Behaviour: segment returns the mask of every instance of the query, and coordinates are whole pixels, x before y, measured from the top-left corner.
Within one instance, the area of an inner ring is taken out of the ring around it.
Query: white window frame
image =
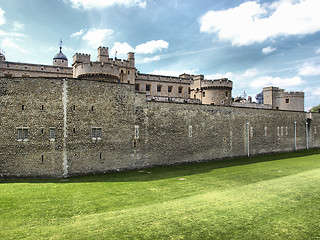
[[[20,141],[29,141],[29,127],[20,127],[16,128],[17,130],[17,140]]]
[[[102,130],[102,128],[100,127],[91,127],[91,136],[92,140],[101,140]]]
[[[55,135],[56,137],[55,128],[54,127],[50,127],[49,130],[49,140],[51,141],[55,141]]]

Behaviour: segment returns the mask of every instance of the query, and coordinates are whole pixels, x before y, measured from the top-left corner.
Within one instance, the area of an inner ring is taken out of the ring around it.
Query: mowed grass
[[[140,170],[135,171],[57,180],[47,179],[0,179],[0,239],[320,239],[320,149],[313,150],[219,161]]]

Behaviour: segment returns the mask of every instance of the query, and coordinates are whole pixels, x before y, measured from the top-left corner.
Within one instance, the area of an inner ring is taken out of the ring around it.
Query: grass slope
[[[139,171],[73,178],[65,180],[0,179],[0,239],[147,239],[320,239],[320,149],[314,150],[220,161],[214,162],[148,169]]]

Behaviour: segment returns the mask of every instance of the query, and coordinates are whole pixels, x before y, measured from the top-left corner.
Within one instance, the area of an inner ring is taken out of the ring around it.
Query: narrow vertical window
[[[277,136],[280,136],[280,127],[277,127]]]
[[[205,92],[203,90],[203,97],[205,97]]]
[[[99,156],[100,160],[102,160],[102,153],[100,153]]]
[[[250,127],[250,137],[253,138],[253,127]]]
[[[267,127],[265,125],[264,130],[264,135],[267,136]]]
[[[94,106],[92,106],[91,109],[91,111],[94,111]]]
[[[287,137],[288,133],[288,127],[285,127],[285,134]]]
[[[152,85],[148,84],[146,86],[146,91],[150,91],[151,90],[151,86]]]
[[[73,127],[73,133],[77,132],[76,131],[75,127],[74,129]]]
[[[43,164],[44,160],[44,155],[41,155],[41,161]]]
[[[134,134],[135,134],[134,137],[135,139],[139,139],[139,126],[137,125],[135,125],[135,127],[134,131],[135,129]]]
[[[161,92],[162,87],[163,86],[159,85],[157,87],[157,92]]]
[[[183,91],[183,87],[179,87],[178,89],[178,93],[180,93],[180,95]]]
[[[25,105],[22,105],[21,109],[24,110],[25,110]]]
[[[168,86],[168,92],[171,93],[172,91],[173,86],[172,88],[172,86]]]
[[[281,127],[281,136],[283,136],[283,127]]]
[[[44,105],[42,105],[41,108],[42,112],[44,109]]]
[[[135,85],[135,90],[138,91],[140,90],[140,86],[137,82]]]
[[[193,137],[192,136],[192,125],[189,125],[189,138]]]

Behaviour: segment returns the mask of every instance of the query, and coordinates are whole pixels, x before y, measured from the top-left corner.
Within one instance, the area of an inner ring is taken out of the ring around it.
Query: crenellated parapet
[[[135,83],[135,78],[136,74],[134,53],[128,53],[128,60],[109,58],[109,51],[107,47],[99,47],[98,50],[97,62],[91,62],[89,54],[84,54],[76,53],[73,57],[73,78],[85,78],[98,80],[115,82],[130,83],[132,84]]]
[[[190,87],[190,97],[200,99],[203,104],[219,105],[230,106],[232,102],[232,97],[231,95],[233,86],[233,82],[227,78],[225,78],[210,80],[204,79],[204,75],[198,75],[196,76],[192,76],[192,79]]]
[[[263,90],[263,103],[266,104],[271,105],[273,109],[285,110],[304,111],[304,92],[285,92],[284,89],[280,89],[279,87],[274,87],[270,86],[272,87],[264,87]]]
[[[76,53],[73,57],[73,62],[72,66],[78,63],[88,63],[90,62],[90,58],[91,58],[90,54],[88,54]]]

